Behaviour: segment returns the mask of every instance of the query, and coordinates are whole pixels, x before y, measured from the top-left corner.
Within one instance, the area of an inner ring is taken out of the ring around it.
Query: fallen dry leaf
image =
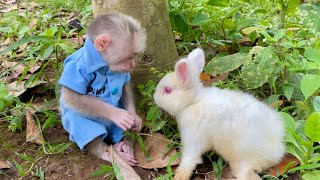
[[[200,80],[203,81],[207,81],[211,79],[212,78],[214,77],[210,74],[202,72],[201,74],[200,72]]]
[[[169,143],[169,142],[165,136],[161,134],[157,133],[154,133],[147,136],[148,135],[141,135],[149,154],[151,161],[147,161],[142,150],[141,149],[138,143],[135,144],[135,156],[139,164],[137,165],[140,167],[148,169],[157,168],[162,168],[167,166],[171,157],[178,153],[176,151],[174,148],[171,150],[163,157],[163,153]],[[176,165],[180,163],[180,160],[176,159],[175,161],[170,164],[172,165]]]
[[[277,101],[270,105],[270,107],[274,109],[278,106],[281,106],[283,104],[283,100],[277,100]]]
[[[209,86],[213,83],[219,81],[223,81],[228,77],[229,73],[224,73],[219,75],[215,77],[210,74],[205,73],[201,73],[200,75],[200,79],[202,82],[204,86]]]
[[[21,7],[31,10],[37,7],[40,7],[40,5],[34,2],[21,2],[20,5]]]
[[[27,107],[27,108],[30,112],[31,114],[35,114],[37,112],[45,110],[56,110],[58,109],[58,105],[56,100],[55,99],[48,101],[45,102],[44,99],[42,99],[36,102],[32,102],[32,109],[31,107]]]
[[[107,148],[107,152],[110,154],[111,158],[111,161],[113,165],[114,163],[118,165],[120,169],[120,172],[124,180],[141,180],[140,176],[136,173],[134,169],[116,152],[112,146],[110,146]]]
[[[1,66],[7,69],[12,68],[11,73],[11,78],[14,78],[19,76],[24,70],[25,66],[21,64],[18,64],[18,62],[12,61],[3,61],[1,64]]]
[[[0,10],[0,12],[5,13],[10,12],[14,10],[17,10],[18,8],[17,4],[13,4],[15,5],[10,6],[6,9],[4,9]]]
[[[1,3],[6,4],[13,4],[17,1],[15,0],[1,0]]]
[[[1,64],[1,66],[7,69],[14,67],[12,70],[16,72],[16,73],[20,75],[24,70],[26,66],[23,64],[18,64],[18,62],[12,61],[3,61]],[[30,67],[28,70],[28,72],[33,73],[38,70],[41,66],[40,66],[36,63],[30,64],[29,62],[28,66]]]
[[[13,43],[13,42],[11,38],[7,38],[2,44],[3,45],[9,45]]]
[[[13,95],[13,96],[17,97],[24,93],[27,90],[24,87],[24,85],[25,81],[22,81],[22,82],[18,84],[18,81],[14,81],[16,82],[13,82],[7,85],[7,87],[9,91],[9,95]]]
[[[299,164],[300,164],[299,160],[294,156],[290,154],[286,154],[282,161],[280,163],[273,167],[268,170],[268,174],[270,175],[279,177],[281,175],[285,173]],[[289,167],[286,168],[288,169],[285,169],[288,163],[292,163],[290,162],[294,163]]]
[[[7,84],[7,87],[9,91],[9,95],[13,95],[13,96],[17,97],[24,93],[26,90],[26,88],[24,86],[25,81],[21,81],[18,85],[18,81],[15,81],[9,84]],[[45,81],[39,80],[41,81],[38,81],[28,86],[27,88],[30,88],[41,85],[44,85],[49,84]]]
[[[253,43],[250,38],[246,37],[245,38],[238,40],[237,43],[243,46],[251,46],[252,42]]]
[[[5,161],[1,161],[0,159],[0,170],[3,169],[9,169],[10,168],[9,164]]]
[[[32,114],[27,109],[26,114],[27,127],[26,130],[26,142],[29,142],[34,143],[40,145],[44,143],[44,140],[42,136],[41,132],[38,127],[34,119]]]
[[[31,22],[30,20],[29,27],[34,28],[36,28],[37,24],[37,18],[34,18]]]
[[[25,50],[27,48],[28,44],[29,43],[23,43],[25,44],[21,45],[17,51],[17,52],[21,52]]]
[[[235,179],[236,179],[235,176],[233,176],[230,166],[225,166],[222,170],[222,175],[221,176],[222,178],[227,180],[228,178],[228,180]]]

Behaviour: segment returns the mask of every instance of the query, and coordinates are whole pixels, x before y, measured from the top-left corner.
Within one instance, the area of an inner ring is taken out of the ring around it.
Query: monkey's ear
[[[102,34],[98,36],[97,37],[94,42],[94,45],[97,50],[97,51],[101,52],[105,50],[111,43],[111,39],[109,35],[105,34]]]

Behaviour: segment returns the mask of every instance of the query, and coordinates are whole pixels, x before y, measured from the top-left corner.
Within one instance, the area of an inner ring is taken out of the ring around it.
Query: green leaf
[[[271,37],[267,31],[266,30],[262,30],[261,33],[267,40],[271,42],[275,42],[275,39]]]
[[[4,110],[5,104],[3,100],[4,99],[0,99],[0,112],[2,112]]]
[[[277,103],[277,102],[279,99],[280,95],[279,94],[275,94],[268,97],[268,98],[263,101],[268,105],[272,105],[276,103]]]
[[[320,167],[320,163],[316,163],[318,164],[309,164],[301,166],[296,167],[288,171],[290,172],[294,172],[298,170],[307,170],[316,169]]]
[[[237,26],[238,30],[242,30],[241,29],[249,27],[254,25],[254,23],[258,20],[256,19],[241,19],[241,20],[237,22]]]
[[[10,27],[0,27],[0,32],[6,33],[10,33],[13,32],[13,29]]]
[[[26,175],[26,173],[20,165],[21,164],[19,164],[14,160],[13,160],[16,168],[18,171],[20,175],[21,177],[22,175],[22,177]]]
[[[18,41],[12,44],[4,50],[0,52],[0,56],[1,55],[17,48],[21,46],[26,43],[33,42],[43,41],[44,42],[52,42],[55,40],[53,39],[48,37],[42,36],[31,36],[21,39]]]
[[[200,13],[196,13],[195,15],[194,13],[193,20],[191,23],[193,25],[201,25],[206,23],[212,20],[205,14]]]
[[[164,120],[163,120],[159,122],[153,126],[152,131],[158,131],[164,127],[164,125],[168,122]]]
[[[99,167],[107,172],[113,172],[113,167],[108,166],[101,164],[100,163]]]
[[[318,90],[320,86],[320,77],[319,75],[307,74],[301,80],[301,81],[300,85],[302,94],[305,96],[305,100]]]
[[[289,84],[284,84],[282,87],[283,93],[286,98],[290,101],[292,97],[294,90],[294,89],[293,85]]]
[[[226,20],[227,19],[231,17],[238,11],[242,8],[242,6],[238,6],[238,7],[233,8],[230,10],[229,11],[229,12],[222,18]]]
[[[100,176],[106,173],[106,171],[102,169],[99,170],[95,172],[91,173],[89,177],[92,178]]]
[[[18,33],[20,35],[24,34],[29,31],[29,27],[27,26],[25,26],[21,28]]]
[[[304,55],[307,59],[311,61],[316,63],[316,64],[320,66],[320,50],[316,49],[311,48],[313,47],[307,47],[305,50]]]
[[[0,97],[1,99],[7,96],[9,92],[8,91],[5,85],[6,84],[0,83]]]
[[[54,50],[54,46],[52,45],[50,45],[44,52],[42,55],[42,58],[45,60],[52,54]]]
[[[278,56],[276,55],[275,50],[272,46],[265,47],[257,46],[256,46],[252,48],[252,49],[249,53],[248,57],[244,64],[241,68],[242,78],[244,82],[244,83],[248,89],[254,89],[260,87],[267,82],[268,82],[269,78],[277,71],[277,64],[279,60]],[[277,77],[273,77],[275,81]]]
[[[242,33],[246,35],[248,35],[252,33],[252,32],[256,32],[257,30],[261,30],[265,28],[259,27],[248,27],[243,29],[242,28]]]
[[[101,164],[99,164],[100,170],[99,170],[95,172],[90,174],[90,178],[97,177],[102,175],[108,172],[113,172],[113,167],[108,166]]]
[[[229,5],[229,1],[227,0],[209,0],[207,3],[207,5],[215,6],[220,7],[228,7]]]
[[[295,121],[288,113],[282,112],[281,111],[281,115],[284,121],[285,128],[289,130],[295,131],[296,129],[296,125]]]
[[[59,46],[65,51],[69,54],[71,54],[76,51],[74,48],[64,43],[58,43],[57,45]]]
[[[302,179],[305,180],[319,180],[320,178],[320,171],[318,170],[314,170],[310,172],[306,172],[306,173],[302,175]]]
[[[274,40],[277,41],[283,37],[285,35],[286,31],[285,29],[281,29],[277,31],[274,36]]]
[[[55,34],[58,30],[57,26],[53,26],[51,27],[44,32],[40,34],[47,37],[54,37]]]
[[[214,73],[219,74],[232,71],[238,68],[239,67],[246,61],[248,53],[235,53],[235,54],[222,57],[215,58],[211,60],[205,68],[205,71],[208,73]]]
[[[313,108],[318,112],[320,112],[320,96],[316,96],[313,101]]]
[[[253,14],[258,13],[265,14],[269,12],[265,9],[258,9],[254,11]]]
[[[313,141],[316,142],[320,142],[320,114],[317,112],[313,112],[308,118],[305,125],[305,132],[308,137]]]
[[[297,11],[298,7],[300,4],[300,0],[289,0],[286,11],[286,14],[293,13]]]
[[[173,149],[174,144],[170,143],[169,144],[168,143],[162,153],[162,158],[165,158],[166,154],[171,150]]]
[[[23,159],[32,163],[34,163],[34,158],[30,157],[29,156],[17,153],[16,153],[19,157]]]
[[[123,176],[122,176],[120,167],[115,163],[112,164],[114,170],[115,176],[116,174],[116,179],[119,180],[124,180]]]
[[[140,146],[141,150],[142,150],[147,161],[150,161],[151,159],[151,157],[150,157],[147,149],[145,145],[141,136],[139,135],[137,135],[136,138]]]
[[[176,12],[170,12],[170,20],[173,30],[175,30],[182,33],[183,34],[187,34],[190,28],[188,22],[187,24],[187,20],[185,16],[185,13],[174,11]]]

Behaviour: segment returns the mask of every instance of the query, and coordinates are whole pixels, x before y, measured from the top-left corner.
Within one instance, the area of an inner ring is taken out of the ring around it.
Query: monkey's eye
[[[127,58],[127,61],[133,61],[134,59],[134,57],[131,57]]]
[[[163,92],[166,94],[170,94],[171,93],[173,89],[169,87],[165,86],[167,87],[164,87]]]

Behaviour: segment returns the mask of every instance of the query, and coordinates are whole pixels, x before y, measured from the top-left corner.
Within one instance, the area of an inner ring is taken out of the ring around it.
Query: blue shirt
[[[130,73],[116,72],[110,70],[107,63],[96,49],[93,44],[93,43],[88,36],[85,42],[84,46],[68,57],[67,58],[64,63],[64,70],[58,83],[81,94],[91,95],[97,97],[103,101],[113,105],[114,106],[119,107],[119,102],[122,95],[123,90],[123,86],[130,81]],[[64,109],[64,105],[60,106]]]

